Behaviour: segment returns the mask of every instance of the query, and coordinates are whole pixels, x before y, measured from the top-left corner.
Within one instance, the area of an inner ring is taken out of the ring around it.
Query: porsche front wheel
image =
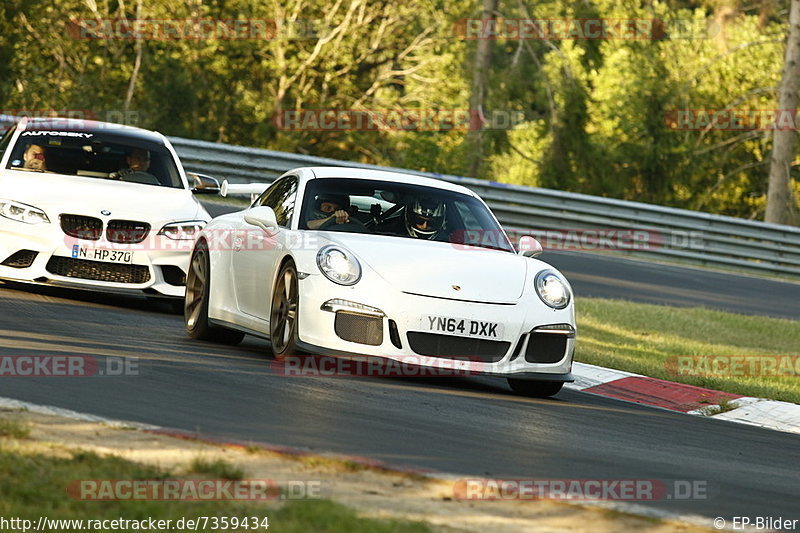
[[[297,354],[298,322],[298,305],[299,299],[297,271],[293,263],[288,262],[280,270],[273,290],[270,317],[270,340],[272,347],[272,352],[275,357]]]

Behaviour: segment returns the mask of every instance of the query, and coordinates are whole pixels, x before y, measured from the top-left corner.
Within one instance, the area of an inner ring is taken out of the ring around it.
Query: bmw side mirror
[[[542,254],[543,250],[541,243],[538,240],[531,236],[525,236],[520,237],[518,245],[518,253],[525,257],[536,257]]]
[[[187,172],[187,177],[192,188],[192,192],[196,194],[219,194],[221,189],[219,181],[215,178],[207,175],[191,172]]]
[[[248,209],[245,214],[244,220],[248,223],[259,227],[271,235],[277,233],[278,229],[278,225],[275,213],[271,207],[265,206],[259,206]]]

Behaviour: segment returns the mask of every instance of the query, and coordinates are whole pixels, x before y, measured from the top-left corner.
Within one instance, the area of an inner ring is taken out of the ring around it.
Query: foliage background
[[[460,19],[480,17],[482,3],[476,0],[413,0],[398,3],[387,0],[189,0],[185,2],[84,0],[4,0],[0,7],[0,110],[88,109],[102,117],[112,111],[127,112],[139,125],[165,134],[462,175],[467,172],[470,150],[465,131],[287,131],[278,129],[272,119],[278,109],[468,109],[476,40],[462,40],[455,28]],[[768,131],[675,131],[665,118],[676,109],[774,109],[782,66],[789,0],[716,0],[647,2],[630,0],[500,0],[497,15],[509,18],[642,18],[663,20],[668,33],[658,40],[493,40],[485,110],[524,112],[525,121],[509,130],[486,130],[481,178],[668,205],[750,218],[764,216],[771,137]],[[76,27],[83,19],[256,19],[312,21],[316,35],[266,40],[188,39],[175,40],[77,39]]]

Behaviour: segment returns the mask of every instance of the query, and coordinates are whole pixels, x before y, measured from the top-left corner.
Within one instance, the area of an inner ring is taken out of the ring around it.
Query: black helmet
[[[323,193],[315,196],[314,208],[317,210],[321,210],[322,203],[326,202],[333,203],[337,205],[342,206],[340,208],[345,210],[349,208],[350,204],[349,196],[345,195],[337,194],[331,194]]]
[[[409,235],[416,238],[433,239],[444,226],[445,222],[445,204],[433,198],[415,198],[406,206],[405,213],[405,217],[406,227]]]
[[[340,206],[339,209],[348,210],[350,206],[349,196],[345,195],[323,193],[316,196],[314,200],[311,219],[321,219],[326,218],[331,215],[322,211],[322,203],[332,203]]]

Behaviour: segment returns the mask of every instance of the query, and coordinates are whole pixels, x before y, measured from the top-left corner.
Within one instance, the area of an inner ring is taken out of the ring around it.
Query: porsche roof
[[[315,178],[350,178],[388,181],[439,188],[461,193],[471,196],[477,196],[474,192],[463,186],[438,179],[400,172],[385,170],[376,170],[343,166],[341,167],[305,167],[301,170],[306,170],[311,172]]]

